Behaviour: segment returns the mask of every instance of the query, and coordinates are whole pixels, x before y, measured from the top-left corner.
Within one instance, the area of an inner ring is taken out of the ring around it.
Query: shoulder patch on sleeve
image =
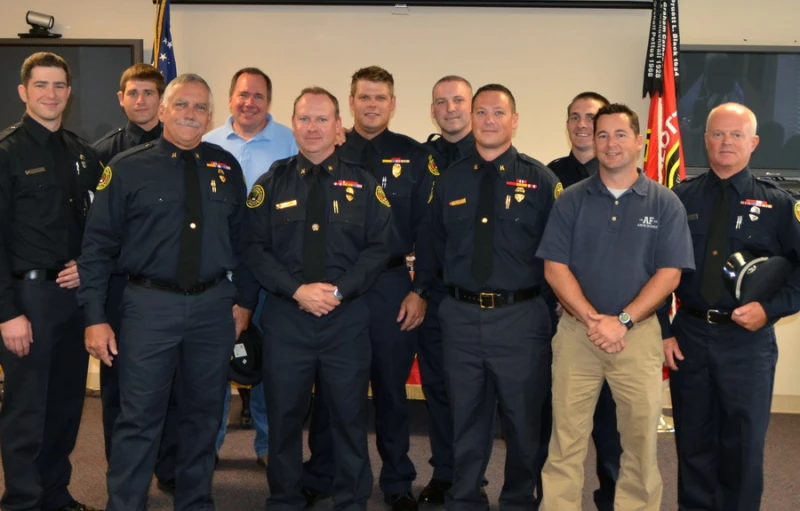
[[[794,205],[794,214],[795,218],[799,223],[800,221],[800,201],[796,201]]]
[[[96,191],[100,191],[106,188],[110,184],[113,175],[112,170],[110,166],[105,166],[99,181],[96,188]]]
[[[375,193],[376,197],[380,203],[387,207],[391,207],[390,202],[389,202],[383,189],[380,185],[377,185],[376,188]]]
[[[266,196],[265,191],[262,185],[256,183],[253,187],[247,197],[246,202],[246,206],[252,209],[257,208],[262,205],[264,201]]]
[[[428,169],[431,174],[435,176],[439,176],[441,174],[440,173],[434,159],[432,155],[428,154]]]
[[[563,191],[563,186],[561,182],[558,182],[554,190],[554,199],[558,199]]]

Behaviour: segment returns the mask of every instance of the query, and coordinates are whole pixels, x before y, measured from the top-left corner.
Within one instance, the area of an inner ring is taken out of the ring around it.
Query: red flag
[[[685,178],[685,169],[677,109],[677,90],[679,83],[679,48],[678,11],[677,0],[654,0],[648,56],[645,72],[644,95],[650,94],[651,100],[648,121],[644,171],[647,176],[671,188]]]

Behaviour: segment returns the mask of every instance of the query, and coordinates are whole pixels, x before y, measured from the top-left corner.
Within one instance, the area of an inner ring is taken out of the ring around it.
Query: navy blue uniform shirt
[[[328,221],[325,240],[325,280],[338,287],[345,299],[364,294],[388,263],[393,209],[376,180],[357,164],[339,157],[336,152],[321,163],[325,171],[323,186]],[[269,172],[259,179],[248,197],[247,223],[245,242],[246,260],[258,280],[271,293],[291,298],[299,287],[306,282],[303,273],[304,235],[308,192],[310,188],[312,163],[301,154],[275,162]]]
[[[159,122],[151,131],[146,131],[133,122],[129,121],[124,128],[119,128],[107,134],[93,144],[93,148],[97,156],[103,164],[107,164],[116,155],[127,150],[147,142],[155,141],[161,136],[162,130],[162,126]]]
[[[491,168],[487,171],[498,173],[494,182],[494,201],[495,219],[493,268],[484,289],[496,291],[517,291],[544,285],[543,262],[535,256],[548,216],[561,188],[554,174],[541,163],[512,148],[487,164],[476,151],[470,156],[454,164],[437,180],[430,211],[430,238],[437,260],[442,265],[445,285],[459,287],[471,292],[481,291],[472,275],[473,244],[479,193],[486,165]]]
[[[409,137],[386,130],[369,141],[353,130],[347,134],[346,143],[339,149],[342,158],[362,165],[378,182],[383,188],[392,206],[393,231],[390,243],[391,258],[403,257],[415,251],[419,228],[425,219],[428,201],[432,189],[434,178],[440,174],[432,155],[419,143]],[[369,162],[365,160],[367,153],[366,144],[371,144],[374,149]]]
[[[595,157],[583,164],[577,159],[571,151],[569,155],[552,161],[547,165],[558,177],[564,188],[567,188],[580,181],[598,173],[598,163]]]
[[[454,163],[472,154],[475,149],[475,141],[473,133],[470,132],[462,138],[456,142],[449,142],[445,138],[438,134],[431,134],[423,145],[433,156],[436,164],[440,172],[444,170]]]
[[[637,181],[618,198],[614,197],[597,174],[566,189],[555,205],[537,254],[543,259],[568,265],[580,285],[584,295],[600,314],[617,315],[631,303],[659,268],[694,269],[694,260],[685,211],[676,195],[670,190],[640,173]]]
[[[748,167],[730,177],[730,206],[731,216],[728,222],[729,249],[721,260],[726,261],[730,254],[746,249],[757,256],[784,256],[796,266],[781,290],[770,301],[762,303],[770,323],[800,310],[800,205],[787,192],[771,182],[760,180],[753,176]],[[697,272],[684,274],[676,293],[683,306],[698,310],[713,308],[730,311],[739,306],[733,295],[726,290],[717,304],[706,304],[700,293],[713,205],[721,189],[717,175],[711,170],[699,176],[687,180],[675,187],[675,191],[685,207],[694,247],[694,254]]]
[[[138,277],[175,283],[185,210],[183,151],[162,137],[156,143],[148,143],[117,155],[103,173],[84,235],[83,252],[78,262],[81,281],[78,298],[85,311],[87,325],[104,323],[106,295],[111,270]],[[203,142],[191,151],[195,157],[202,198],[203,219],[198,227],[202,230],[202,253],[199,277],[200,282],[211,281],[231,270],[238,290],[237,303],[247,309],[254,310],[259,286],[242,262],[240,232],[245,209],[246,189],[241,168],[235,158],[219,146]]]
[[[25,114],[21,122],[0,133],[0,323],[23,314],[15,298],[12,283],[12,275],[35,269],[63,270],[64,264],[79,257],[85,220],[102,168],[88,144],[75,134],[63,129],[53,132]]]

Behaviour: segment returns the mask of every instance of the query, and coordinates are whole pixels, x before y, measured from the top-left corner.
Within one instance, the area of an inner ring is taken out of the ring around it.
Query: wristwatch
[[[624,311],[619,314],[618,318],[621,323],[626,326],[629,331],[634,325],[634,324],[630,316],[627,312]]]
[[[411,291],[417,294],[423,299],[428,299],[430,293],[429,291],[422,288],[416,288]]]
[[[338,287],[336,287],[333,292],[334,297],[338,299],[339,301],[343,301],[343,296],[341,292],[339,291]]]

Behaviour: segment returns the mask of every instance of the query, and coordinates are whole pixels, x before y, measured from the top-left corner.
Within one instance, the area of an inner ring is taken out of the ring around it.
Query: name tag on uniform
[[[288,208],[297,206],[297,200],[293,200],[281,203],[280,203],[275,206],[277,210],[280,210]]]
[[[699,219],[699,214],[688,214],[687,216],[687,220],[690,221],[696,220]]]
[[[46,171],[46,167],[40,167],[32,169],[26,170],[23,172],[27,175],[32,175],[41,173]]]
[[[466,198],[463,198],[455,200],[449,202],[449,206],[455,206],[459,205],[466,204],[467,201]]]

